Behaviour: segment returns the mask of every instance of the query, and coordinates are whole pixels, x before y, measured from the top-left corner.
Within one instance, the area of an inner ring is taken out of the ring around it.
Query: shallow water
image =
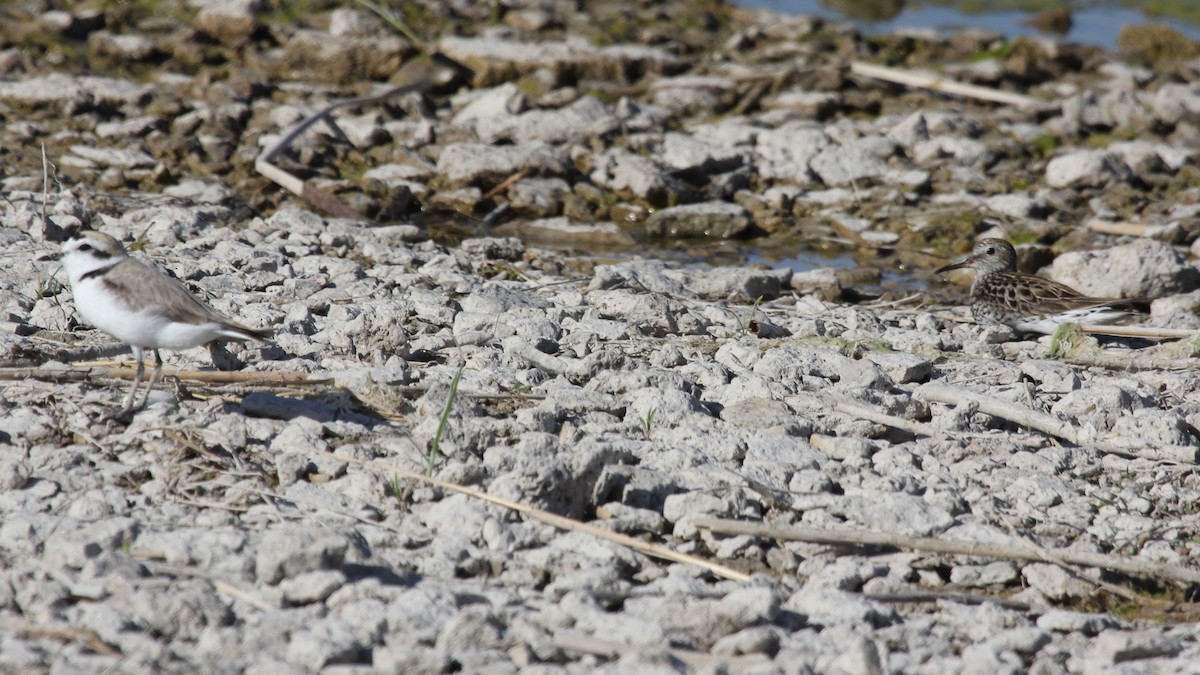
[[[827,0],[734,0],[735,4],[745,7],[767,9],[784,13],[812,15],[853,22],[866,33],[884,33],[899,29],[933,29],[944,33],[963,28],[980,28],[999,32],[1008,37],[1033,36],[1048,37],[1097,46],[1110,50],[1115,49],[1117,37],[1123,26],[1150,23],[1165,23],[1182,32],[1192,39],[1200,41],[1200,27],[1170,16],[1148,15],[1138,8],[1146,8],[1152,3],[1136,0],[1089,2],[1085,7],[1075,3],[1062,3],[1077,6],[1071,13],[1072,26],[1065,35],[1044,32],[1025,24],[1034,13],[1009,10],[965,13],[959,7],[978,3],[960,2],[953,6],[936,6],[923,2],[895,3],[897,13],[875,21],[845,14],[828,6],[838,4]]]
[[[1046,33],[1026,24],[1035,12],[1010,10],[978,12],[959,9],[972,4],[979,6],[981,0],[889,0],[868,3],[861,0],[730,0],[737,5],[794,14],[814,15],[855,24],[865,34],[880,34],[900,30],[935,30],[943,34],[968,27],[1000,32],[1006,37],[1034,36],[1096,46],[1115,52],[1117,38],[1123,26],[1151,23],[1165,23],[1195,40],[1200,40],[1200,26],[1188,24],[1176,18],[1148,14],[1137,8],[1151,4],[1142,0],[1088,0],[1085,7],[1076,2],[1071,12],[1072,26],[1066,34]],[[639,244],[628,248],[598,248],[531,241],[531,246],[562,250],[601,262],[617,261],[634,256],[649,256],[687,265],[743,266],[757,264],[801,273],[821,268],[871,267],[879,270],[878,282],[865,281],[855,286],[866,294],[887,293],[897,297],[926,289],[927,277],[891,248],[861,248],[832,236],[811,233],[809,238],[793,233],[784,239],[765,236],[749,240],[715,241],[646,239],[639,237]],[[486,236],[492,233],[479,219],[438,214],[428,225],[435,240],[452,246],[464,237]],[[863,12],[877,11],[880,6],[894,7],[894,14],[876,19],[863,19]],[[1011,0],[989,0],[994,6],[1020,4]],[[837,5],[850,8],[851,17],[838,11]],[[1041,3],[1043,8],[1056,4],[1049,1]]]
[[[1094,0],[1081,7],[1079,2],[1042,3],[1043,8],[1057,4],[1071,6],[1071,29],[1065,34],[1046,33],[1026,24],[1035,12],[1008,10],[967,12],[959,8],[981,4],[976,0],[940,0],[954,6],[934,5],[938,0],[924,1],[868,3],[860,0],[732,0],[737,5],[794,14],[814,15],[853,23],[866,34],[886,33],[900,29],[932,29],[944,34],[964,28],[978,28],[999,32],[1008,38],[1033,36],[1096,46],[1115,52],[1117,37],[1124,26],[1151,23],[1164,23],[1195,40],[1200,40],[1200,27],[1169,16],[1147,14],[1141,10],[1152,3],[1143,0]],[[868,266],[881,270],[880,284],[868,284],[863,290],[870,292],[886,290],[898,295],[925,289],[926,279],[882,249],[873,254],[851,247],[827,246],[788,251],[777,251],[767,239],[746,242],[735,257],[739,260],[706,258],[711,264],[741,264],[756,263],[803,272],[818,268]],[[893,15],[873,20],[863,19],[863,12],[878,11],[881,6],[894,6]],[[838,11],[837,5],[852,8],[853,16]],[[995,5],[1020,4],[996,0]]]

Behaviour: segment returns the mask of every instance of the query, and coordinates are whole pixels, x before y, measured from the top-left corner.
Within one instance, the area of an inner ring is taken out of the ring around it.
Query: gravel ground
[[[1200,64],[1166,32],[1134,33],[1122,54],[984,34],[863,36],[834,23],[683,3],[642,6],[515,3],[479,17],[471,3],[418,6],[440,53],[468,67],[432,91],[334,114],[342,136],[320,124],[300,136],[278,164],[371,219],[332,218],[253,172],[254,159],[306,116],[335,100],[380,91],[420,49],[368,12],[326,5],[290,19],[240,0],[101,11],[10,7],[0,52],[0,154],[10,166],[3,185],[0,360],[0,670],[15,672],[484,672],[1093,673],[1200,672],[1200,522],[1197,518],[1200,395],[1194,343],[1098,339],[1075,331],[1041,339],[970,323],[957,285],[931,279],[929,295],[891,293],[881,273],[932,269],[982,235],[1018,240],[1023,266],[1095,294],[1154,298],[1149,326],[1198,329]],[[106,363],[65,364],[82,350],[112,354],[110,339],[80,323],[56,255],[63,232],[84,225],[112,234],[241,323],[275,331],[274,345],[230,344],[170,354],[166,381],[129,425],[102,421],[128,386]],[[683,265],[653,259],[649,244],[721,251],[740,236],[786,252],[801,242],[852,251],[860,270]],[[944,97],[851,74],[855,60],[919,68],[1038,99],[1027,107]],[[826,541],[724,531],[716,519],[825,531]],[[43,196],[42,142],[56,178]],[[522,513],[461,488],[536,509]],[[473,236],[445,232],[448,213]],[[616,250],[606,259],[562,249]]]

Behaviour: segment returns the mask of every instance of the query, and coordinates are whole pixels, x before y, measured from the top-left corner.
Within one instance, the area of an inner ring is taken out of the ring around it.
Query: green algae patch
[[[1126,26],[1117,37],[1117,50],[1125,56],[1154,68],[1162,68],[1172,63],[1184,62],[1200,55],[1200,45],[1173,28],[1164,24],[1144,24],[1146,25]]]

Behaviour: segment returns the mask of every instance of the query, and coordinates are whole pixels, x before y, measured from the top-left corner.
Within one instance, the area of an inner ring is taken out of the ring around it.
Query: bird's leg
[[[132,385],[121,409],[107,418],[116,420],[123,419],[129,416],[133,409],[133,403],[135,399],[137,390],[144,375],[143,351],[141,347],[135,346],[131,347],[136,362],[135,375]]]
[[[163,361],[158,349],[154,349],[153,353],[155,361],[155,368],[141,403],[138,407],[140,409],[144,408],[147,404],[151,392],[161,377],[163,366]]]

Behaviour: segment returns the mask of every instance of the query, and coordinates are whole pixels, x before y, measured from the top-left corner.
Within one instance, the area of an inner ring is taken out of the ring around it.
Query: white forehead
[[[116,254],[124,248],[117,240],[108,235],[92,231],[87,231],[76,234],[63,244],[63,252],[79,252],[96,251],[101,253]]]

